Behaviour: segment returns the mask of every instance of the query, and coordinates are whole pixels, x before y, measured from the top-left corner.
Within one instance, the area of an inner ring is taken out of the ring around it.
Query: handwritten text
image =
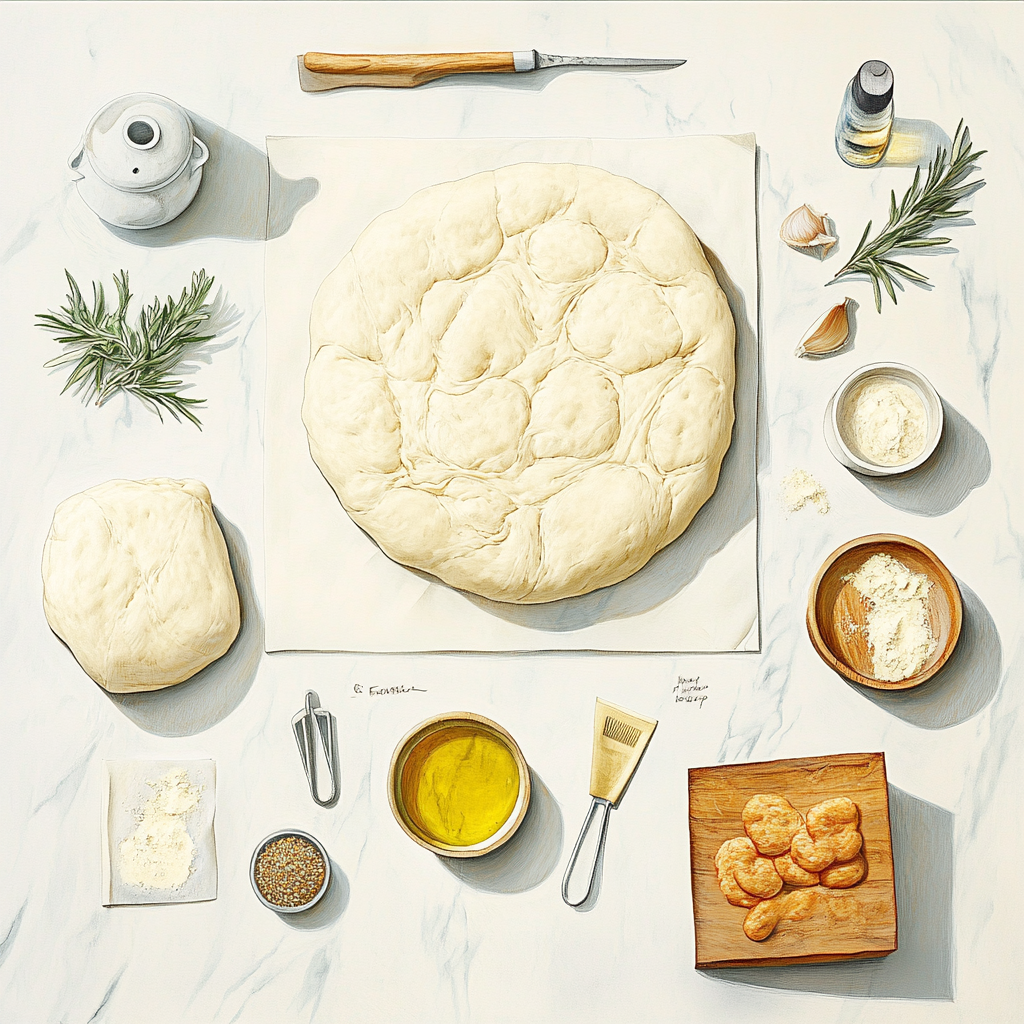
[[[407,686],[403,684],[387,687],[377,686],[373,685],[367,688],[360,684],[353,684],[353,691],[352,696],[363,695],[367,695],[372,697],[387,696],[416,692],[427,692],[426,689],[413,686]]]
[[[694,704],[700,709],[709,695],[703,691],[709,690],[708,684],[702,684],[699,677],[688,678],[680,676],[673,687],[674,701],[678,702]]]

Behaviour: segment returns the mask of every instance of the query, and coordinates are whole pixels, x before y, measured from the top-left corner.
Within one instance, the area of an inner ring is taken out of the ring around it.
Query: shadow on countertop
[[[855,478],[888,505],[915,515],[936,517],[950,512],[963,502],[971,491],[981,486],[988,480],[991,470],[991,455],[984,437],[963,415],[946,401],[942,400],[944,419],[943,432],[935,452],[924,464],[909,473],[886,477],[870,477],[852,473]]]
[[[284,923],[295,930],[306,931],[322,930],[337,922],[346,910],[349,902],[351,889],[346,875],[332,858],[330,861],[331,877],[327,891],[318,903],[309,910],[294,914],[277,913],[277,917]]]
[[[907,690],[876,690],[848,681],[848,685],[886,711],[920,728],[943,729],[966,722],[991,702],[997,692],[1001,676],[1002,656],[1000,637],[990,613],[975,593],[958,578],[957,583],[962,597],[963,617],[960,636],[949,660],[934,677],[921,685]]]
[[[214,512],[224,536],[240,602],[241,622],[235,641],[225,654],[185,682],[156,691],[132,693],[113,693],[100,689],[124,715],[145,731],[158,735],[178,737],[197,734],[222,721],[239,705],[252,686],[264,647],[264,622],[257,600],[247,545],[239,529],[215,507]]]
[[[454,876],[478,891],[505,894],[523,893],[537,887],[551,875],[561,855],[564,829],[561,810],[543,780],[531,769],[531,801],[520,827],[506,843],[490,854],[474,858],[438,857],[440,863]]]
[[[705,978],[728,985],[809,992],[841,997],[884,998],[954,1001],[955,945],[953,922],[954,814],[889,784],[889,795],[898,925],[898,949],[884,958],[779,966],[724,968],[701,971]]]
[[[894,117],[889,144],[884,155],[876,166],[881,167],[920,167],[925,170],[929,162],[933,160],[938,147],[942,148],[949,154],[952,144],[950,138],[940,126],[929,120]]]
[[[281,236],[289,229],[297,212],[319,194],[319,181],[312,177],[295,180],[283,178],[271,167],[266,153],[206,118],[189,111],[197,136],[209,147],[210,157],[203,169],[203,178],[196,197],[186,210],[168,224],[143,230],[134,230],[105,225],[113,234],[131,243],[152,248],[170,246],[201,238],[224,238],[253,241],[263,241]]]
[[[566,74],[590,74],[646,77],[678,70],[685,66],[685,62],[677,67],[625,67],[586,65],[564,65],[518,73],[508,72],[455,73],[423,83],[413,88],[419,93],[434,90],[467,89],[476,92],[482,89],[505,90],[524,92],[541,92],[556,79]],[[311,89],[306,96],[334,96],[358,93],[381,86],[337,86],[333,88]],[[326,74],[307,73],[310,82],[321,81],[325,86],[333,76]]]

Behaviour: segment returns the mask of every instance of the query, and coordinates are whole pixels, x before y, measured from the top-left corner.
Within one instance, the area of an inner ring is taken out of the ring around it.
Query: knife
[[[686,63],[684,59],[660,58],[577,57],[542,54],[535,50],[521,51],[426,54],[334,54],[318,52],[308,52],[297,57],[300,88],[307,92],[324,91],[348,86],[413,87],[444,76],[463,73],[520,73],[561,66],[576,67],[673,68]]]

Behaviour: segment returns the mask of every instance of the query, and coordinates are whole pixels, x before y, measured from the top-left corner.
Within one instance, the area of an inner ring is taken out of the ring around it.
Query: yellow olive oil
[[[413,748],[402,770],[402,790],[407,810],[412,821],[432,840],[456,847],[473,846],[490,838],[504,825],[515,808],[520,788],[519,772],[515,759],[505,743],[487,730],[469,725],[461,725],[432,732]]]

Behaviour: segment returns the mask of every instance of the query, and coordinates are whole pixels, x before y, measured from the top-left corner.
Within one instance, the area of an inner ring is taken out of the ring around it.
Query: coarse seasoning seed
[[[276,906],[287,907],[298,907],[310,902],[319,891],[325,876],[325,865],[322,855],[315,845],[298,836],[287,836],[273,841],[264,848],[257,859],[255,869],[255,878],[258,889],[265,899]]]

